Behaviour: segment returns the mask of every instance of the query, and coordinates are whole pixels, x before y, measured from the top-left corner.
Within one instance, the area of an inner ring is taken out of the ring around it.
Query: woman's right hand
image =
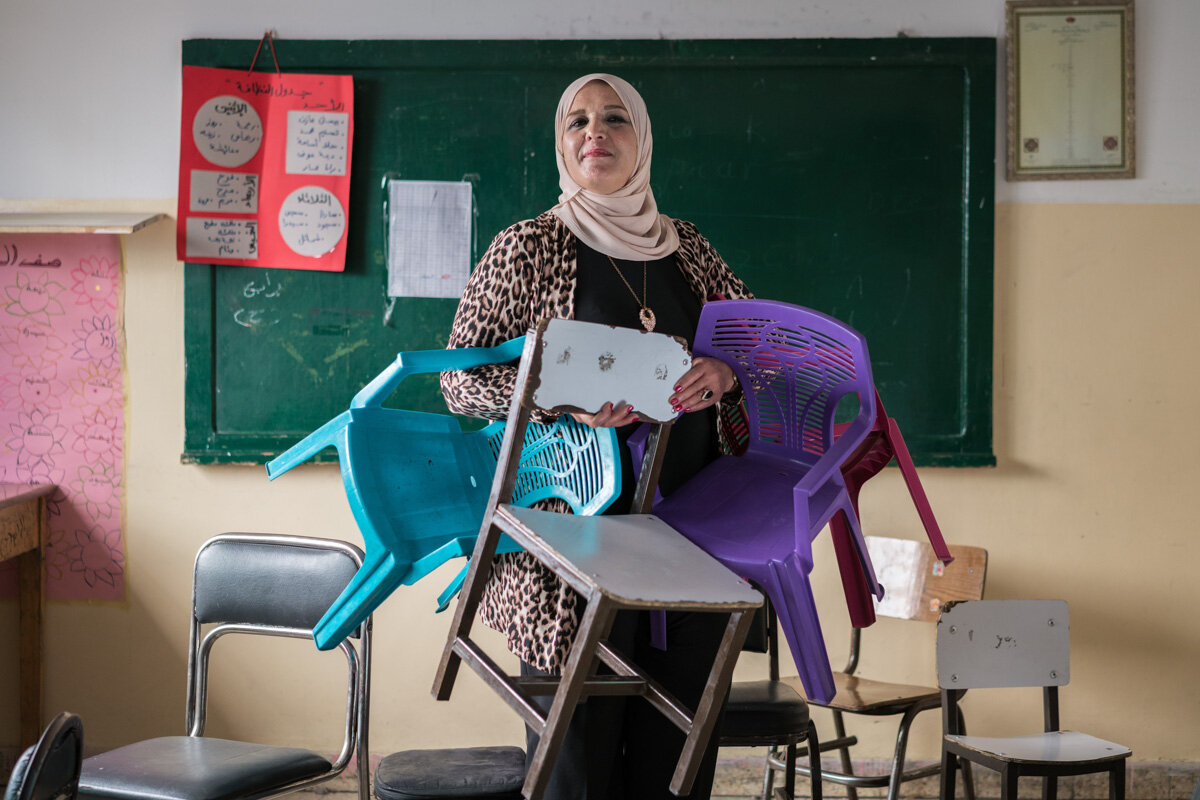
[[[596,414],[574,413],[570,415],[578,422],[593,428],[614,427],[620,427],[640,421],[640,417],[635,413],[632,407],[625,403],[615,407],[612,403],[606,402]]]

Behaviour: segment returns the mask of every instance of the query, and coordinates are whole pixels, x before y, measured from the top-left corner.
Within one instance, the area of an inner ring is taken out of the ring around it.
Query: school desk
[[[33,485],[0,483],[0,561],[18,558],[19,610],[19,688],[20,746],[24,748],[35,744],[41,731],[43,682],[42,659],[43,642],[44,578],[43,558],[46,540],[45,497],[57,488],[52,484]]]

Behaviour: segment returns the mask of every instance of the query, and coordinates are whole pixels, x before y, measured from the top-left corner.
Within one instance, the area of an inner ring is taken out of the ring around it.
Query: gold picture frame
[[[1012,180],[1135,178],[1134,51],[1134,0],[1006,0],[1007,121],[1007,179]]]

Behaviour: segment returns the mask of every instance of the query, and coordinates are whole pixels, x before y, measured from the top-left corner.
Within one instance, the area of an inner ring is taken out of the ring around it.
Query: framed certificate
[[[1007,176],[1009,180],[1135,178],[1134,118],[1134,0],[1008,0],[1006,21],[1007,49]]]

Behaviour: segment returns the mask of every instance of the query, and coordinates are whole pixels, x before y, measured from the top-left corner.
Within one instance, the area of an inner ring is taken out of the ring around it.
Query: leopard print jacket
[[[576,238],[558,218],[548,211],[534,219],[517,223],[498,234],[470,277],[457,311],[447,347],[490,347],[522,335],[544,318],[574,318],[576,280]],[[582,600],[527,552],[498,555],[481,604],[481,621],[505,636],[509,650],[531,666],[556,674],[566,661],[582,609]],[[489,365],[470,370],[441,373],[441,386],[450,411],[468,416],[503,420],[507,415],[516,379],[515,365]],[[692,223],[674,220],[680,243],[675,260],[701,304],[714,295],[734,299],[752,296],[746,288]],[[538,507],[570,512],[562,500],[549,500]]]

